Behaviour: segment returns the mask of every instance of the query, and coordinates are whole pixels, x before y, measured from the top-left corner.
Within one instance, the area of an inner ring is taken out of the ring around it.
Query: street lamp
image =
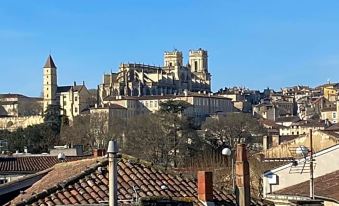
[[[226,147],[222,150],[222,155],[226,156],[231,157],[231,169],[232,185],[232,192],[235,193],[235,185],[234,170],[234,150],[230,149],[232,148]]]
[[[109,142],[107,151],[109,163],[109,206],[118,206],[117,186],[117,159],[119,155],[118,154],[119,151],[118,144],[116,141],[117,140],[110,140]]]

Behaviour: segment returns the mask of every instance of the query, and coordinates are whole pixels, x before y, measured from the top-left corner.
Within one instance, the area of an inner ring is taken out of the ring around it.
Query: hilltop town
[[[163,52],[163,66],[132,63],[121,63],[115,71],[104,74],[96,88],[87,88],[85,81],[68,85],[58,85],[58,73],[64,69],[61,62],[56,62],[50,54],[41,70],[43,92],[41,97],[29,97],[24,94],[0,94],[0,200],[0,205],[12,200],[11,204],[26,205],[92,204],[107,201],[108,178],[102,175],[107,171],[107,160],[94,161],[105,155],[109,141],[113,139],[117,142],[123,155],[119,165],[119,198],[133,203],[141,201],[137,198],[147,196],[179,198],[195,197],[189,201],[182,199],[165,199],[172,205],[187,205],[211,202],[218,204],[226,203],[238,205],[237,198],[243,198],[254,205],[336,205],[339,201],[339,194],[328,192],[332,189],[338,190],[339,163],[336,157],[339,153],[339,99],[339,83],[327,82],[314,88],[306,85],[289,86],[277,91],[267,88],[262,91],[241,87],[222,88],[213,92],[211,88],[213,74],[210,73],[207,50],[200,48],[188,52],[188,63],[184,64],[183,53],[177,50]],[[310,200],[308,182],[313,160],[318,165],[314,168],[316,189]],[[241,185],[237,180],[236,186],[245,190],[236,195],[232,162],[237,161],[236,177],[248,179],[251,183]],[[213,189],[212,177],[209,172],[198,173],[198,185],[181,174],[190,176],[203,168],[215,172],[214,182],[218,187]],[[182,175],[173,176],[165,173],[168,167]],[[150,205],[158,200],[154,199],[142,199],[144,204]],[[157,166],[166,168],[165,172],[152,167]],[[64,181],[65,186],[58,183],[57,177]],[[138,185],[140,192],[135,190],[134,185]],[[329,181],[325,187],[321,181]],[[199,184],[207,185],[203,190]],[[62,168],[62,164],[67,164],[67,168]],[[220,172],[221,167],[227,174]],[[198,190],[198,197],[193,190]],[[250,169],[246,167],[249,161]],[[167,186],[173,189],[167,191]]]

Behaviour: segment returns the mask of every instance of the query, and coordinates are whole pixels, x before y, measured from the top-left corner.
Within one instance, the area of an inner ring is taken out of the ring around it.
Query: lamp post
[[[234,195],[235,191],[235,179],[234,175],[235,177],[234,172],[234,152],[231,148],[227,147],[225,147],[222,151],[222,155],[226,156],[231,157],[231,169],[232,185],[232,192]]]
[[[109,163],[108,168],[109,166],[109,206],[118,206],[117,186],[117,161],[118,155],[117,155],[119,150],[118,148],[118,144],[116,141],[116,140],[109,141],[109,142],[107,151]]]

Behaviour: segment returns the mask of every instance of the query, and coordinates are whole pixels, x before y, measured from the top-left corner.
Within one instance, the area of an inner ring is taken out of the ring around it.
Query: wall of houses
[[[282,135],[302,135],[309,134],[309,130],[312,129],[313,131],[317,130],[321,130],[325,128],[323,127],[317,127],[319,126],[312,127],[296,125],[292,125],[288,127],[283,127],[279,129],[279,134]]]
[[[308,147],[310,144],[310,140],[308,135],[303,135],[295,139],[285,142],[282,143],[277,146],[270,148],[265,151],[264,152],[265,157],[269,158],[280,157],[290,157],[294,155],[292,150],[294,148],[302,145]],[[336,138],[322,131],[314,131],[313,134],[313,148],[315,152],[323,149],[335,145],[339,143],[339,139]]]

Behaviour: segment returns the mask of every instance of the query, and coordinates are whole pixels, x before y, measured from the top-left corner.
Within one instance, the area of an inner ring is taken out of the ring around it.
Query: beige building
[[[71,120],[76,116],[80,114],[83,111],[89,108],[90,100],[90,95],[85,85],[77,85],[74,82],[74,86],[64,86],[58,87],[57,92],[57,98],[59,102],[61,110],[61,114],[66,116]]]
[[[336,107],[328,107],[330,108],[325,108],[321,110],[321,117],[319,117],[323,120],[326,120],[332,123],[337,123],[338,118],[337,117],[337,111]]]
[[[35,98],[29,97],[19,94],[0,94],[0,117],[17,117],[21,116],[38,115],[42,113],[42,109],[41,105],[42,103],[42,99],[40,98]]]
[[[83,111],[89,108],[91,102],[90,98],[90,94],[84,84],[78,86],[75,82],[73,86],[57,86],[57,68],[50,54],[44,66],[43,81],[44,106],[43,108],[45,112],[49,105],[59,105],[61,110],[61,114],[66,116],[70,120],[72,121],[74,117],[78,115]]]
[[[309,134],[309,130],[312,129],[313,131],[320,130],[324,130],[326,127],[327,126],[325,121],[306,120],[300,120],[296,122],[292,122],[291,125],[287,126],[283,126],[279,128],[279,133],[281,136],[288,135],[302,135]]]
[[[302,189],[300,184],[307,181],[306,190],[309,185],[310,174],[309,169],[310,165],[309,156],[305,158],[296,157],[296,162],[287,164],[272,170],[267,171],[263,175],[263,195],[265,199],[272,201],[277,205],[293,205],[292,202],[299,200],[310,200],[309,195],[309,191],[305,194],[300,194]],[[339,170],[339,159],[337,158],[339,154],[339,145],[334,145],[318,152],[314,154],[314,159],[315,163],[314,170],[314,178],[316,179],[315,192],[316,199],[320,199],[324,201],[324,205],[332,206],[333,205],[338,205],[338,199],[329,198],[338,190],[338,179],[336,178],[332,180],[334,184],[332,184],[324,179],[317,181],[317,178],[330,174]],[[300,186],[296,188],[299,192],[294,192],[293,194],[289,194],[288,189],[294,186]],[[323,192],[322,188],[331,186],[335,186],[326,192]],[[318,143],[314,143],[315,146]]]
[[[124,63],[119,66],[119,71],[116,73],[104,74],[103,83],[98,86],[99,98],[100,104],[107,96],[142,96],[157,95],[182,94],[184,90],[195,92],[202,92],[209,93],[211,90],[210,80],[211,82],[211,76],[208,70],[208,58],[207,51],[201,49],[196,50],[191,50],[189,53],[189,64],[185,65],[183,63],[183,59],[182,52],[176,50],[164,53],[164,63],[163,67],[142,64],[128,63]]]
[[[0,130],[5,130],[13,131],[19,128],[25,128],[32,125],[39,124],[43,122],[42,111],[42,107],[43,99],[39,98],[28,97],[20,94],[0,94]]]
[[[160,103],[170,100],[180,100],[188,103],[192,106],[188,108],[183,112],[188,116],[200,118],[203,119],[207,116],[219,113],[225,113],[233,111],[233,105],[231,100],[224,97],[204,94],[183,92],[185,93],[181,95],[150,96],[136,97],[121,96],[111,97],[106,97],[103,101],[104,105],[109,105],[113,104],[115,105],[119,105],[127,109],[126,118],[143,113],[154,112],[158,111],[160,108]]]

